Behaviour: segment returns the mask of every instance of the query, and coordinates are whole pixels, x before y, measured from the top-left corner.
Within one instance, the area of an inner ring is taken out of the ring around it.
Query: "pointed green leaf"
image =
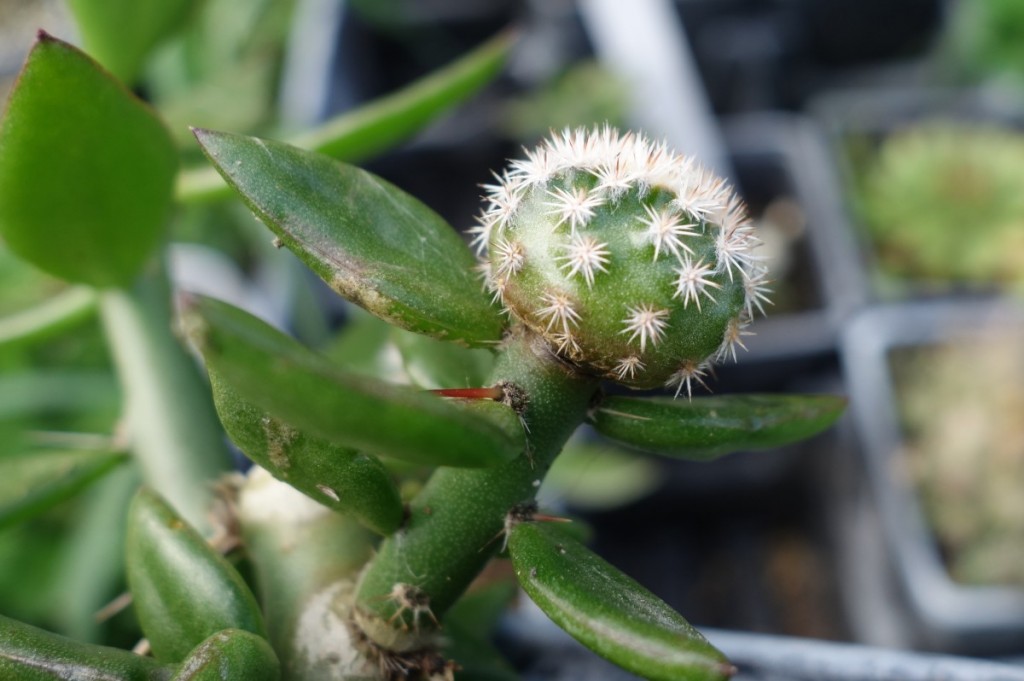
[[[171,670],[162,666],[156,661],[124,650],[81,643],[8,618],[0,614],[0,678],[21,681],[53,681],[57,679],[74,679],[78,681],[165,681],[171,677]]]
[[[83,452],[26,451],[15,454],[0,454],[0,529],[28,519],[44,512],[75,495],[126,461],[126,455]]]
[[[137,495],[129,510],[126,544],[128,582],[137,616],[158,660],[174,662],[183,660],[193,648],[213,634],[229,628],[242,629],[266,637],[265,627],[255,598],[235,568],[209,546],[205,540],[176,514],[167,503],[151,490],[143,488]]]
[[[196,0],[161,0],[157,2],[133,0],[68,0],[68,4],[74,15],[82,36],[86,50],[122,81],[132,83],[152,48],[181,24]]]
[[[318,127],[288,140],[294,146],[313,150],[350,163],[360,162],[388,149],[401,142],[448,110],[467,99],[497,75],[504,62],[515,39],[515,32],[505,31],[451,64],[420,79],[397,91],[342,114]],[[207,166],[190,170],[179,177],[178,196],[183,201],[208,201],[231,195],[231,191],[214,169]]]
[[[776,447],[808,438],[827,428],[839,417],[846,405],[845,398],[826,395],[733,395],[692,399],[609,397],[591,412],[589,419],[599,433],[619,443],[647,451],[683,459],[710,460],[731,452]]]
[[[228,629],[214,634],[197,646],[182,663],[171,681],[277,681],[281,676],[280,664],[274,651],[264,638],[243,630]]]
[[[735,670],[724,656],[707,642],[703,636],[667,604],[583,546],[546,523],[520,523],[510,531],[508,548],[520,584],[533,601],[558,625],[593,651],[629,671],[656,681],[710,681],[728,678]]]
[[[14,253],[50,274],[72,281],[99,287],[126,285],[134,279],[161,239],[170,213],[177,154],[167,130],[149,109],[84,53],[46,34],[41,34],[13,88],[0,129],[0,234]]]
[[[340,513],[350,515],[380,534],[387,535],[393,533],[403,521],[403,506],[397,487],[379,459],[307,434],[270,415],[243,398],[219,377],[214,370],[210,374],[216,409],[229,436],[247,456],[276,477],[324,505]]]
[[[470,345],[491,345],[500,340],[505,323],[483,290],[474,271],[476,259],[456,232],[438,215],[411,196],[382,179],[361,169],[278,142],[198,129],[194,134],[211,162],[282,242],[338,293],[394,325],[431,336]]]
[[[199,298],[192,307],[187,327],[210,368],[242,397],[281,420],[316,437],[359,450],[428,465],[484,467],[512,459],[523,451],[526,442],[522,427],[501,410],[471,410],[418,389],[387,384],[368,377],[347,373],[258,319],[223,302]]]

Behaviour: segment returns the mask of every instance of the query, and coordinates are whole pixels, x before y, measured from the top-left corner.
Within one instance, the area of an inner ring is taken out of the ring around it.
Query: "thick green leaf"
[[[277,681],[281,677],[279,660],[266,639],[243,630],[229,629],[214,634],[197,646],[182,663],[172,681]]]
[[[149,489],[142,488],[130,507],[126,543],[128,582],[137,616],[158,660],[173,662],[181,661],[198,645],[210,636],[225,629],[241,629],[266,637],[265,627],[255,598],[235,568],[211,548],[202,537],[176,514],[166,502]]]
[[[276,477],[324,505],[340,513],[351,515],[371,529],[383,535],[392,534],[401,524],[404,510],[397,487],[378,458],[305,434],[245,400],[212,370],[210,374],[214,399],[220,419],[230,437],[246,455]]]
[[[11,94],[0,128],[0,234],[13,252],[47,272],[61,278],[98,287],[124,286],[134,279],[163,236],[170,210],[177,154],[167,130],[146,106],[81,51],[45,34],[40,34]]]
[[[704,637],[667,604],[583,546],[546,523],[520,523],[510,531],[508,547],[520,584],[535,603],[557,624],[590,649],[620,666],[645,678],[661,681],[707,681],[728,678],[735,670],[723,655],[708,643]]]
[[[187,16],[196,0],[161,0],[157,1],[123,0],[68,0],[68,4],[74,15],[82,35],[85,49],[121,80],[130,83],[135,79],[146,57],[155,45],[179,26]]]
[[[0,529],[28,519],[42,513],[75,495],[111,471],[126,460],[125,455],[75,452],[26,451],[16,454],[0,454]]]
[[[203,298],[193,304],[187,324],[190,334],[212,370],[241,397],[297,429],[340,445],[421,464],[449,466],[487,466],[512,459],[525,449],[525,434],[509,408],[471,409],[414,388],[386,384],[371,378],[347,373],[251,315],[223,303]]]
[[[845,398],[826,395],[735,395],[692,399],[609,397],[590,413],[589,420],[602,435],[623,444],[656,453],[683,459],[710,460],[731,452],[776,447],[808,438],[827,428],[839,417],[846,405]]]
[[[431,336],[470,345],[491,345],[500,340],[505,323],[483,290],[474,272],[476,259],[456,232],[438,215],[410,195],[370,173],[319,154],[274,141],[197,129],[194,134],[212,163],[281,241],[338,293],[394,325]]]
[[[73,679],[77,681],[167,681],[173,672],[152,659],[122,650],[81,643],[31,626],[0,615],[0,678],[21,681],[53,681],[57,679]]]
[[[514,32],[505,31],[453,63],[416,81],[402,89],[337,117],[288,141],[296,146],[309,149],[352,163],[362,161],[388,149],[402,141],[451,108],[467,99],[492,79],[501,68],[515,39]],[[211,168],[206,167],[185,172],[179,177],[178,196],[184,201],[214,200],[231,193],[222,178]]]

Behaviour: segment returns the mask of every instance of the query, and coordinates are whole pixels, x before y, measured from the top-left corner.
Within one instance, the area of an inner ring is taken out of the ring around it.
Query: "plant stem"
[[[82,286],[70,288],[34,307],[0,319],[0,347],[31,344],[58,334],[94,316],[96,306],[96,293],[90,288]]]
[[[392,593],[396,584],[412,585],[428,596],[431,613],[438,617],[459,597],[494,552],[501,547],[504,524],[510,509],[533,499],[542,479],[562,446],[583,419],[598,385],[597,381],[574,372],[555,359],[533,334],[519,328],[508,338],[501,351],[492,376],[494,384],[511,384],[521,390],[527,402],[521,418],[528,429],[528,450],[511,462],[486,469],[440,468],[410,505],[410,516],[406,527],[385,541],[361,578],[356,603],[364,622],[372,623],[366,633],[380,644],[388,646],[387,637],[395,632],[382,630],[398,608]],[[413,614],[407,612],[406,622],[416,630],[430,624],[426,615],[413,622]],[[385,629],[403,626],[398,619]]]
[[[168,283],[162,269],[158,275],[144,276],[132,289],[108,289],[100,292],[101,317],[122,388],[131,447],[139,463],[144,481],[165,497],[178,513],[205,536],[212,530],[207,516],[213,492],[212,482],[231,466],[208,389],[201,380],[196,366],[178,343],[171,329],[171,309]]]

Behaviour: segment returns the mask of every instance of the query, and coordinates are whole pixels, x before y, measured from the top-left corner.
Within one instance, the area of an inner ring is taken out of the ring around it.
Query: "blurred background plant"
[[[959,286],[1020,288],[1024,272],[1024,198],[1018,188],[1024,171],[1024,137],[1016,130],[975,124],[932,121],[918,123],[888,135],[857,171],[858,189],[855,201],[864,222],[879,268],[890,278],[915,280],[925,287]]]

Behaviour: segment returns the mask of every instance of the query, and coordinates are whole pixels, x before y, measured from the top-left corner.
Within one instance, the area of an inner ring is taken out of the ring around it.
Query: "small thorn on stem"
[[[492,387],[468,388],[448,388],[429,391],[443,397],[470,399],[480,399],[501,400],[504,396],[504,390],[497,386]]]

